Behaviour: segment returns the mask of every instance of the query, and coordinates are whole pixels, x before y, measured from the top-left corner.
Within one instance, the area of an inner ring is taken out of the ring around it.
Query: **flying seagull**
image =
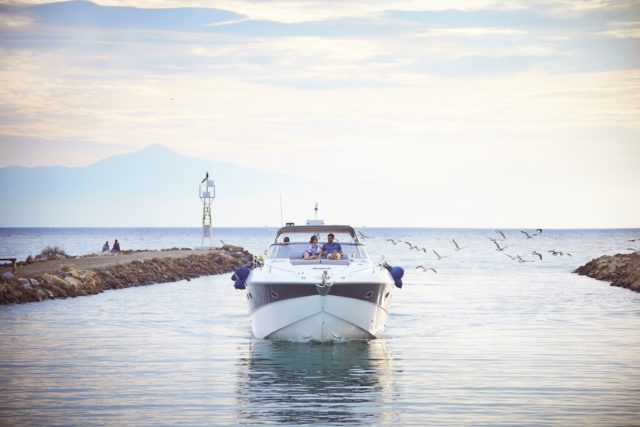
[[[393,245],[397,245],[398,241],[392,240],[394,239],[386,239],[386,241],[388,241],[392,243]]]
[[[453,242],[455,246],[455,250],[458,251],[464,248],[465,247],[460,247],[455,240],[456,239],[452,239],[452,243]]]
[[[406,241],[403,242],[408,245],[410,250],[417,249],[417,245],[414,244],[410,242]]]
[[[509,254],[505,252],[502,252],[512,260],[515,261],[516,259],[516,257]]]
[[[525,231],[521,230],[521,233],[526,234],[524,235],[528,238],[526,239],[530,239],[536,235],[534,234],[535,235],[531,235]]]
[[[447,256],[442,256],[438,254],[435,250],[432,250],[432,252],[436,255],[438,260],[440,260],[445,257]]]
[[[497,248],[496,250],[498,251],[502,251],[507,248],[507,246],[503,247],[500,247],[500,246],[497,241],[494,241],[494,245],[495,244]]]
[[[562,256],[566,255],[568,256],[572,256],[570,253],[561,251],[553,250],[549,250],[548,252],[552,254],[554,256]]]
[[[532,255],[538,256],[541,261],[542,259],[542,255],[536,251],[534,251],[533,250]]]
[[[496,231],[495,229],[495,232],[501,235],[503,240],[506,240],[506,236],[505,235],[502,231],[497,229]]]
[[[364,234],[359,230],[357,230],[358,233],[363,239],[370,238],[373,236],[368,236]]]
[[[640,249],[628,248],[626,249],[629,250],[630,250],[637,254],[640,254]]]
[[[536,231],[538,234],[542,234],[543,230],[541,228],[537,228],[539,229],[536,229]]]
[[[421,269],[425,272],[430,270],[434,272],[434,273],[438,273],[435,268],[429,267],[429,268],[422,266],[424,265],[419,265],[415,268],[417,269]]]

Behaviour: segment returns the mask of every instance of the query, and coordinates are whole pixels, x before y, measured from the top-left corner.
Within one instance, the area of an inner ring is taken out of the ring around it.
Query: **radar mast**
[[[323,219],[319,219],[317,218],[318,210],[318,202],[315,202],[314,213],[314,219],[307,219],[306,224],[309,225],[324,225],[324,221]]]

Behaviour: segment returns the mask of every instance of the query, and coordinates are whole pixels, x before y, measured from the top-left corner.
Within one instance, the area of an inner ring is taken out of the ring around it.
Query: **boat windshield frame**
[[[355,244],[361,245],[358,239],[354,228],[346,225],[300,225],[298,226],[288,226],[280,228],[277,232],[275,237],[274,244],[278,244],[278,239],[282,234],[303,233],[311,234],[332,233],[345,233],[349,234]]]
[[[344,225],[301,225],[299,226],[288,226],[280,228],[277,232],[275,240],[270,246],[266,257],[270,259],[279,258],[302,259],[304,250],[308,247],[308,242],[282,242],[281,236],[298,234],[307,236],[313,234],[318,235],[331,233],[348,235],[352,241],[350,242],[339,242],[343,248],[344,259],[370,259],[364,244],[360,242],[353,227]]]

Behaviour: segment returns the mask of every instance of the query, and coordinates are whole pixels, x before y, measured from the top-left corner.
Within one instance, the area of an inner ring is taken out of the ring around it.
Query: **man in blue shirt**
[[[341,245],[334,241],[334,236],[335,237],[333,233],[329,233],[327,237],[327,243],[323,244],[322,249],[322,256],[328,259],[332,259],[336,260],[342,258],[342,252]]]

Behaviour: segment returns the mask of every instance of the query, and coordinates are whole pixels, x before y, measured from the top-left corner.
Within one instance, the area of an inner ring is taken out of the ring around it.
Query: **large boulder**
[[[611,285],[627,288],[640,293],[640,254],[634,253],[629,254],[618,254],[611,256],[602,256],[591,261],[575,270],[574,272],[581,275],[585,275],[600,280],[605,280],[611,282]]]

